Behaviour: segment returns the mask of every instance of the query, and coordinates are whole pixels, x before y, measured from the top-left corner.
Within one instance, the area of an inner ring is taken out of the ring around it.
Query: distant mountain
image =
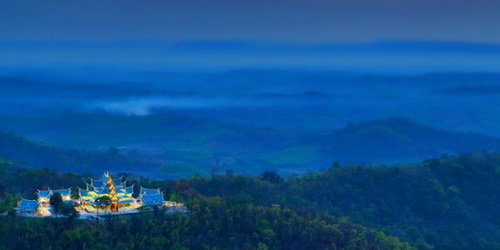
[[[395,163],[410,162],[442,155],[485,150],[496,150],[500,149],[500,138],[474,133],[453,132],[422,125],[410,120],[403,118],[396,117],[347,125],[345,128],[336,131],[328,137],[328,142],[322,142],[326,149],[335,159],[356,161],[358,159],[372,163]]]
[[[38,142],[58,147],[91,150],[106,149],[112,146],[132,158],[127,158],[119,153],[116,160],[135,160],[119,166],[109,163],[111,167],[131,170],[139,168],[148,172],[149,176],[160,175],[165,173],[182,172],[184,177],[196,174],[206,174],[214,169],[221,171],[231,169],[237,172],[255,175],[267,170],[277,171],[283,174],[292,173],[304,173],[330,166],[334,161],[373,164],[399,164],[416,163],[428,158],[449,154],[487,150],[500,150],[500,138],[479,134],[447,131],[423,125],[408,119],[398,117],[348,124],[344,128],[333,130],[275,129],[248,127],[175,115],[124,116],[102,113],[91,114],[75,113],[69,114],[38,116],[6,116],[2,119],[8,121],[0,125],[0,129],[9,130]],[[136,157],[149,159],[165,166],[142,168],[141,162],[136,163]],[[19,150],[9,146],[10,155],[19,155],[17,159],[24,159],[22,146]],[[88,161],[74,161],[80,170],[89,167]],[[49,164],[32,160],[37,166],[50,167]],[[64,154],[84,154],[77,150],[68,150]],[[109,152],[96,154],[103,158],[111,156]],[[106,168],[106,164],[98,164],[101,168]],[[51,147],[43,150],[56,150]]]
[[[219,136],[207,144],[220,150],[237,152],[241,155],[253,156],[271,165],[293,167],[303,169],[314,167],[325,167],[333,161],[351,161],[357,163],[380,164],[396,164],[415,163],[428,158],[440,156],[444,154],[457,154],[457,153],[500,149],[500,138],[479,134],[447,131],[423,125],[404,118],[395,117],[346,125],[343,129],[326,131],[272,130],[267,129],[251,130]]]
[[[152,170],[160,164],[142,160],[121,154],[115,149],[112,148],[103,152],[92,152],[73,149],[64,149],[42,145],[35,143],[13,134],[0,131],[0,159],[9,160],[40,168],[48,168],[58,170],[63,170],[69,172],[77,172],[82,173],[87,172],[91,173],[100,172],[108,170],[113,171],[145,171]]]

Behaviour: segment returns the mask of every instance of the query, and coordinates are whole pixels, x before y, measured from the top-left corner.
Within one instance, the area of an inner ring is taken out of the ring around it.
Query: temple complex
[[[183,204],[164,200],[164,195],[160,189],[152,189],[140,187],[138,196],[134,196],[134,185],[127,186],[127,182],[119,178],[115,178],[107,172],[99,179],[91,179],[85,184],[86,188],[78,188],[78,198],[72,199],[72,192],[71,188],[54,190],[37,190],[38,200],[31,200],[21,199],[18,205],[15,209],[20,215],[31,216],[51,216],[53,212],[50,202],[50,198],[53,194],[57,193],[61,194],[63,202],[73,204],[82,218],[99,218],[99,211],[104,212],[110,212],[106,215],[112,215],[134,213],[138,213],[140,208],[145,206],[150,207],[154,206],[171,208],[172,212],[185,212],[186,210]]]

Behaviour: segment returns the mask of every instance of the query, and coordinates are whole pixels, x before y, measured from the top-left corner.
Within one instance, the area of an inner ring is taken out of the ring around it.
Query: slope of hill
[[[389,118],[349,125],[344,128],[333,133],[329,139],[330,145],[325,144],[325,148],[331,152],[334,158],[340,160],[350,160],[355,161],[357,158],[370,163],[400,163],[413,162],[446,154],[455,154],[459,153],[486,150],[496,150],[500,149],[500,138],[480,134],[457,132],[453,132],[421,125],[410,120],[402,118]]]
[[[230,153],[232,151],[257,161],[278,168],[292,168],[305,170],[328,165],[335,161],[350,161],[355,163],[378,164],[396,164],[417,163],[422,160],[443,155],[486,150],[500,150],[500,138],[479,134],[447,131],[422,125],[407,119],[395,117],[347,125],[342,129],[326,131],[282,130],[259,129],[224,134],[210,141],[207,145],[219,151]]]
[[[116,171],[147,171],[147,169],[153,170],[158,164],[135,158],[121,154],[115,150],[111,149],[104,152],[91,152],[73,149],[64,149],[37,144],[18,136],[0,131],[0,158],[18,162],[35,167],[42,168],[48,168],[63,171],[80,172],[78,173],[89,172],[98,172],[107,170]]]

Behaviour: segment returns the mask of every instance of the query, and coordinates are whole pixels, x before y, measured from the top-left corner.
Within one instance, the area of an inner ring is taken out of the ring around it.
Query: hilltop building
[[[79,189],[80,205],[83,209],[94,209],[98,206],[102,206],[99,198],[105,197],[109,197],[110,204],[105,207],[115,212],[122,208],[125,209],[136,208],[140,206],[137,201],[133,196],[134,191],[133,186],[127,186],[126,182],[119,178],[115,180],[109,173],[105,173],[102,178],[97,180],[91,179],[89,183],[86,184],[86,189]]]
[[[41,211],[39,212],[38,213],[39,202],[36,200],[31,200],[21,199],[21,200],[18,204],[18,205],[15,209],[19,214],[24,215],[42,215]]]
[[[79,211],[82,218],[99,218],[99,211],[107,211],[112,215],[116,214],[139,213],[138,208],[145,206],[161,206],[171,208],[170,212],[188,212],[183,204],[164,200],[164,194],[158,189],[151,189],[140,187],[138,196],[134,198],[134,185],[127,186],[127,182],[119,178],[115,178],[107,172],[99,179],[90,179],[85,189],[79,188],[79,198],[75,199],[71,199],[71,188],[54,190],[37,190],[38,200],[31,200],[21,199],[18,205],[15,209],[20,215],[33,216],[51,216],[53,211],[50,204],[50,197],[55,193],[60,193],[64,202],[74,204],[76,209]]]
[[[62,189],[54,190],[49,189],[47,190],[37,190],[38,200],[31,200],[21,199],[18,205],[15,209],[18,213],[25,215],[40,216],[44,216],[51,215],[50,197],[54,194],[57,193],[61,194],[63,202],[72,202],[71,197],[71,188],[66,189]]]
[[[163,198],[163,193],[158,189],[149,189],[141,187],[139,195],[140,200],[143,205],[160,205],[164,203]]]

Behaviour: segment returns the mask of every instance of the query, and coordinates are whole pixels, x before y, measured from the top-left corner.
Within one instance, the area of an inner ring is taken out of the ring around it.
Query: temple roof
[[[148,205],[156,205],[163,204],[164,198],[163,199],[163,194],[159,193],[161,194],[146,195],[143,195],[141,198],[143,202],[143,204]]]
[[[95,192],[100,195],[109,194],[109,191],[105,189],[102,189]]]
[[[107,183],[108,181],[111,177],[109,174],[110,173],[105,173],[101,179],[101,180],[103,183]]]
[[[71,193],[71,187],[67,189],[65,189],[51,190],[53,194],[54,193],[59,193],[64,196],[70,195]]]
[[[49,198],[55,193],[59,193],[63,196],[67,196],[71,194],[71,188],[67,188],[69,189],[62,189],[50,190],[52,189],[46,190],[38,190],[38,198]]]
[[[50,198],[50,197],[52,194],[51,190],[38,190],[38,197],[41,198]]]
[[[139,195],[140,193],[141,197],[143,195],[149,195],[160,194],[160,190],[158,189],[150,189],[141,187]]]
[[[88,197],[93,196],[89,193],[91,192],[87,190],[84,190],[80,189],[79,192],[80,197]]]
[[[90,179],[90,183],[88,184],[87,185],[87,190],[97,190],[102,189],[104,188],[109,189],[110,186],[113,185],[118,189],[125,189],[126,187],[126,181],[124,181],[120,178],[114,178],[108,173],[110,172],[107,172],[103,174],[103,176],[99,179]]]
[[[121,191],[124,193],[129,194],[131,194],[129,195],[133,194],[134,190],[133,191],[133,186],[128,186],[130,187],[126,187],[120,190]]]
[[[106,185],[105,184],[102,180],[97,180],[91,179],[91,181],[90,185],[96,188],[100,188]]]
[[[20,211],[29,211],[33,212],[37,210],[38,204],[39,204],[38,201],[34,200],[29,200],[21,199],[20,203],[19,203],[18,207],[15,208],[15,210]]]
[[[113,179],[115,187],[116,186],[124,186],[126,182],[127,181],[123,181],[120,179]]]

